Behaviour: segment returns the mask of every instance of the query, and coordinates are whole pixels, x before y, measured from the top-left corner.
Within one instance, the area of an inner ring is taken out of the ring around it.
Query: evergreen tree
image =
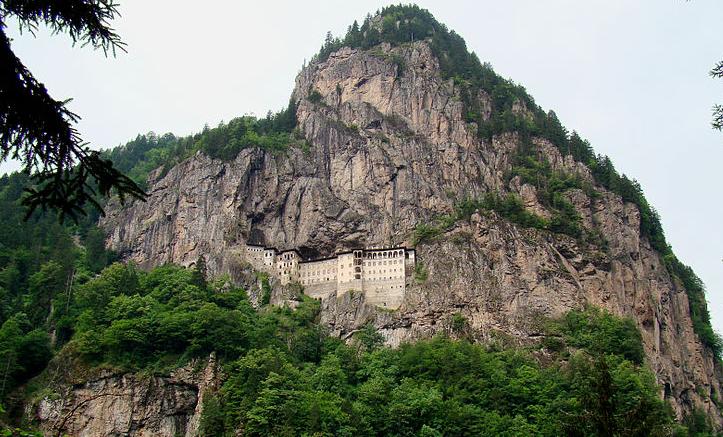
[[[0,162],[10,158],[20,160],[26,172],[35,174],[24,202],[28,209],[28,216],[37,208],[53,208],[59,212],[61,219],[66,215],[75,219],[86,214],[87,205],[103,210],[95,195],[110,196],[114,190],[122,201],[128,196],[144,199],[146,195],[133,181],[119,171],[97,151],[90,150],[82,140],[74,125],[80,117],[66,109],[66,102],[54,100],[14,53],[5,31],[5,19],[17,18],[21,29],[34,29],[41,24],[47,25],[54,33],[67,33],[74,43],[79,42],[115,54],[116,49],[124,50],[124,45],[108,23],[118,15],[117,6],[113,0],[68,0],[60,2],[37,0],[0,0],[0,121]]]
[[[200,255],[198,258],[192,271],[191,282],[193,284],[204,290],[207,288],[207,268],[205,259],[203,255]]]
[[[713,119],[712,124],[713,128],[719,130],[723,130],[723,105],[717,104],[713,108]],[[723,61],[719,61],[716,65],[710,72],[711,77],[716,78],[723,78]]]

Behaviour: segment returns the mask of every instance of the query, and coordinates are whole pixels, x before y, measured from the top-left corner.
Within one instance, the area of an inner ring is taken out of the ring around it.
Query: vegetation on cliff
[[[215,128],[206,127],[199,133],[185,137],[177,137],[169,133],[159,136],[153,133],[139,136],[124,145],[105,152],[106,157],[111,160],[118,169],[126,174],[141,186],[146,187],[149,172],[161,167],[167,170],[201,150],[209,156],[227,161],[234,159],[242,149],[257,147],[274,152],[283,152],[293,141],[303,145],[303,140],[294,137],[294,130],[296,126],[296,104],[291,100],[286,108],[276,113],[269,112],[266,117],[259,119],[253,116],[244,116],[236,118],[227,123],[221,123]]]
[[[548,229],[577,237],[585,237],[588,241],[603,243],[598,234],[584,232],[579,223],[579,217],[570,203],[560,195],[568,188],[585,188],[587,193],[592,193],[592,187],[584,187],[575,181],[551,172],[548,165],[537,158],[532,140],[536,138],[547,140],[565,156],[570,156],[590,169],[596,183],[606,189],[621,196],[624,201],[634,203],[640,211],[640,231],[654,249],[660,253],[670,273],[681,281],[688,295],[695,331],[701,340],[718,357],[723,351],[723,343],[711,326],[702,283],[692,270],[678,260],[666,240],[658,214],[646,199],[639,183],[618,172],[609,157],[595,154],[589,142],[564,127],[553,111],[544,112],[523,87],[496,74],[489,63],[481,63],[475,52],[469,52],[463,38],[436,20],[430,12],[415,5],[390,5],[373,15],[368,15],[361,26],[355,21],[343,38],[333,38],[329,33],[324,44],[312,61],[323,62],[335,51],[343,47],[369,49],[384,42],[397,46],[426,39],[439,62],[443,78],[453,80],[463,100],[466,120],[476,125],[479,138],[488,141],[497,135],[508,133],[517,135],[520,146],[517,151],[516,166],[511,176],[521,175],[526,182],[532,182],[538,190],[542,203],[553,211],[553,217]],[[488,119],[478,97],[482,92],[488,96],[493,107]]]
[[[262,309],[256,311],[244,291],[224,280],[207,281],[203,267],[188,269],[166,264],[147,273],[129,265],[113,263],[115,255],[105,250],[103,233],[95,226],[97,212],[76,224],[58,224],[54,217],[37,212],[26,223],[20,203],[27,176],[17,174],[0,178],[0,240],[0,395],[9,406],[22,387],[42,370],[61,348],[68,347],[88,365],[161,372],[215,352],[225,365],[227,378],[221,391],[206,398],[202,428],[206,435],[230,435],[241,427],[248,435],[476,435],[480,434],[659,435],[687,431],[674,423],[670,410],[658,396],[658,387],[644,359],[641,337],[632,320],[622,319],[591,307],[548,323],[541,346],[522,348],[496,344],[476,345],[443,336],[394,349],[381,347],[382,337],[369,325],[356,333],[350,345],[329,336],[318,323],[319,303],[305,298],[296,310],[268,306],[272,292],[268,277],[260,276]],[[641,232],[662,256],[670,272],[679,279],[688,293],[692,323],[699,338],[719,356],[722,344],[711,328],[703,285],[691,269],[676,259],[666,241],[658,218],[636,182],[618,173],[608,158],[594,154],[589,143],[563,127],[553,112],[544,113],[520,86],[497,76],[489,65],[481,63],[460,37],[437,22],[428,12],[413,6],[390,6],[361,25],[353,25],[343,40],[328,39],[316,60],[322,61],[342,45],[371,49],[383,41],[396,45],[426,38],[439,59],[444,76],[457,84],[466,106],[465,117],[483,142],[505,132],[517,135],[520,145],[509,176],[535,186],[541,203],[553,213],[549,220],[528,212],[515,194],[489,193],[479,199],[460,199],[453,213],[416,228],[415,242],[434,237],[479,209],[492,211],[518,225],[561,233],[602,245],[599,236],[584,229],[565,192],[575,187],[594,197],[596,190],[570,174],[555,172],[536,152],[535,140],[543,139],[590,168],[596,183],[638,206],[641,214]],[[244,148],[257,147],[279,153],[295,142],[296,108],[292,101],[286,109],[261,119],[241,117],[189,137],[146,135],[105,153],[115,166],[141,185],[157,167],[168,168],[199,151],[218,159],[231,160]],[[693,436],[710,431],[704,415],[694,413],[688,423]],[[494,103],[490,117],[485,119],[476,96],[484,91]],[[449,336],[463,333],[466,320],[457,313]],[[414,277],[421,282],[427,279],[427,272],[420,262]],[[400,58],[390,58],[402,72],[406,66]]]
[[[566,234],[604,248],[606,244],[600,232],[583,228],[578,214],[563,193],[572,188],[579,188],[591,197],[597,197],[595,188],[571,175],[553,171],[548,163],[538,155],[534,140],[542,139],[550,142],[564,156],[571,156],[589,168],[597,185],[621,196],[624,201],[636,204],[640,212],[640,231],[654,249],[660,253],[668,270],[684,286],[689,298],[691,315],[696,333],[717,357],[723,352],[723,344],[711,325],[702,282],[690,268],[677,259],[665,238],[658,214],[647,201],[638,182],[618,173],[608,156],[596,155],[589,142],[564,127],[553,111],[544,112],[523,87],[497,75],[489,64],[481,62],[473,52],[469,52],[463,39],[438,21],[426,10],[413,5],[393,5],[382,9],[378,14],[367,16],[361,26],[355,22],[341,39],[329,35],[321,49],[311,62],[323,62],[333,52],[345,46],[370,50],[382,43],[401,45],[414,41],[427,40],[439,62],[443,77],[454,81],[465,105],[467,121],[476,125],[479,139],[486,140],[505,133],[517,135],[519,145],[509,178],[519,176],[523,182],[535,186],[540,202],[553,214],[549,220],[519,210],[520,201],[506,194],[480,199],[461,199],[460,203],[474,203],[479,208],[493,210],[517,224]],[[242,149],[255,146],[278,153],[295,143],[306,150],[308,146],[303,139],[295,137],[296,115],[295,102],[290,102],[287,108],[275,114],[270,113],[263,119],[245,116],[188,137],[178,138],[171,134],[159,136],[154,134],[142,135],[125,145],[105,152],[118,168],[143,187],[151,170],[162,167],[166,170],[200,150],[212,157],[227,160],[233,159]],[[435,235],[450,225],[451,216],[439,218],[436,223],[420,226],[414,235],[418,242]],[[492,103],[490,118],[485,118],[479,98],[480,92],[488,95]],[[398,59],[389,59],[403,70],[404,64]],[[322,97],[317,93],[309,99]]]
[[[572,312],[562,319],[549,322],[545,342],[525,349],[494,343],[483,346],[442,336],[393,349],[381,346],[383,338],[369,325],[358,332],[350,344],[329,336],[318,323],[319,302],[305,297],[296,309],[267,306],[255,311],[243,291],[223,281],[207,282],[198,271],[170,265],[143,272],[130,265],[112,264],[97,276],[77,286],[70,303],[67,346],[89,364],[128,370],[148,369],[160,372],[215,352],[224,365],[226,376],[220,391],[206,396],[201,426],[204,435],[231,435],[240,428],[247,435],[501,435],[664,435],[684,427],[675,424],[669,407],[660,399],[654,377],[644,364],[641,338],[632,320],[621,319],[594,308]],[[13,317],[0,329],[0,342],[16,324]]]
[[[632,323],[595,310],[572,313],[560,321],[551,322],[542,346],[523,349],[493,344],[483,346],[442,337],[395,349],[379,347],[382,339],[370,325],[358,332],[350,346],[328,335],[318,323],[319,303],[305,298],[296,310],[265,305],[258,311],[253,309],[244,291],[222,280],[207,281],[201,262],[195,270],[168,265],[144,273],[130,264],[110,264],[114,257],[103,248],[102,234],[89,223],[59,225],[53,218],[37,214],[29,224],[22,221],[23,211],[18,202],[23,181],[15,174],[0,181],[1,218],[3,227],[20,231],[0,233],[0,292],[0,362],[4,362],[2,395],[10,417],[20,417],[21,386],[44,391],[47,378],[32,379],[62,347],[72,352],[88,365],[165,373],[168,369],[215,352],[224,363],[227,377],[220,392],[207,397],[202,424],[205,435],[224,435],[242,427],[250,435],[336,434],[341,435],[460,435],[486,432],[517,434],[603,433],[608,432],[658,434],[678,429],[642,359],[640,336]],[[705,417],[698,415],[695,424],[708,430]]]

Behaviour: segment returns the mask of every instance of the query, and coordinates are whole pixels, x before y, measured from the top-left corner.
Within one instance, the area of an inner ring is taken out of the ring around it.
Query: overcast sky
[[[610,155],[619,170],[639,180],[649,201],[659,210],[667,237],[680,259],[691,265],[707,285],[709,305],[717,332],[723,331],[723,134],[710,129],[710,108],[715,102],[723,103],[723,80],[713,80],[706,74],[723,55],[723,3],[719,0],[586,0],[557,0],[461,1],[447,0],[417,2],[465,38],[469,48],[494,66],[497,72],[522,84],[544,109],[554,109],[564,124],[590,140],[597,152]],[[83,117],[78,130],[94,147],[117,146],[144,132],[187,134],[246,113],[262,114],[285,106],[302,63],[317,51],[328,29],[341,35],[350,23],[387,4],[375,1],[279,1],[247,2],[212,0],[120,0],[121,17],[113,23],[127,45],[128,52],[109,59],[89,48],[71,47],[67,38],[40,32],[37,39],[10,28],[14,50],[56,99],[74,98],[69,108]]]

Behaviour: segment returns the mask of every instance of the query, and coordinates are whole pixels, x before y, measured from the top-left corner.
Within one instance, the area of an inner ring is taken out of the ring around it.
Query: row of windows
[[[336,275],[334,269],[324,269],[320,270],[304,271],[300,272],[301,277],[321,276],[326,275]],[[366,270],[366,273],[371,274],[382,274],[382,273],[403,271],[403,268],[389,268],[391,269],[370,270]],[[346,275],[347,274],[343,271],[339,273],[342,275]],[[360,272],[359,268],[355,268],[356,272]],[[283,263],[285,268],[289,263]],[[349,271],[349,276],[351,273]],[[281,266],[278,267],[281,269]]]
[[[367,282],[374,282],[390,280],[400,280],[404,279],[404,276],[398,275],[390,276],[366,278],[364,280]],[[336,277],[326,277],[324,278],[314,278],[302,279],[300,282],[304,284],[323,282],[331,280],[336,280]],[[338,282],[350,282],[353,280],[349,279],[345,280],[343,278]],[[361,275],[355,275],[355,279],[357,280],[361,279]]]
[[[380,281],[390,279],[403,279],[403,276],[392,276],[386,277],[385,275],[385,277],[365,278],[365,281]]]
[[[369,273],[373,274],[380,273],[386,273],[387,271],[387,269],[383,269],[385,270],[365,270],[365,273]],[[397,270],[401,271],[403,269],[389,269],[389,273],[394,272],[398,271]]]
[[[331,280],[331,278],[315,278],[303,280],[300,281],[302,285],[306,285],[322,283],[326,282]],[[369,282],[374,282],[384,280],[387,278],[374,278],[367,281]],[[388,288],[403,288],[405,285],[401,285],[395,286],[393,285]],[[396,277],[396,279],[400,279],[403,277]],[[394,279],[393,277],[389,277],[389,279]],[[351,282],[350,280],[345,282]],[[361,279],[357,277],[356,279]]]
[[[307,284],[317,283],[327,281],[328,281],[331,279],[328,277],[324,278],[314,278],[306,280],[301,280],[301,283],[302,285]]]
[[[364,257],[368,259],[378,259],[398,257],[404,257],[404,250],[395,250],[393,251],[378,252],[374,252],[364,253]]]
[[[402,260],[393,260],[385,261],[387,260],[383,261],[365,261],[364,263],[365,267],[367,265],[371,266],[393,264],[402,264]]]
[[[333,274],[337,273],[334,270],[330,269],[326,269],[324,270],[319,270],[307,272],[301,272],[301,277],[317,276],[324,275]]]

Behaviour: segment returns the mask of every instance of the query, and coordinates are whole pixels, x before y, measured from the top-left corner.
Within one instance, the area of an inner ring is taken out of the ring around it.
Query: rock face
[[[193,366],[176,370],[169,377],[146,376],[131,374],[101,376],[78,385],[65,385],[59,396],[45,397],[33,408],[44,435],[62,435],[84,437],[106,436],[189,437],[198,435],[202,404],[204,395],[219,388],[220,377],[216,359],[211,357],[202,371],[194,371]]]
[[[210,272],[235,274],[240,268],[240,250],[245,242],[300,249],[306,256],[325,256],[340,250],[376,245],[411,245],[414,227],[452,210],[456,201],[494,191],[519,193],[528,209],[544,216],[549,214],[537,200],[534,188],[517,179],[505,180],[518,144],[516,135],[503,135],[490,142],[478,140],[472,124],[465,123],[459,91],[453,82],[441,79],[438,63],[425,41],[393,48],[384,44],[369,51],[342,48],[323,62],[312,63],[297,76],[293,99],[298,102],[298,126],[310,148],[292,147],[282,155],[254,148],[244,150],[230,163],[198,154],[163,174],[157,172],[150,177],[150,200],[111,210],[103,222],[110,247],[146,267],[172,262],[189,265],[204,254]],[[656,252],[640,234],[638,208],[596,185],[597,196],[590,198],[581,189],[566,192],[587,228],[598,230],[608,243],[606,250],[581,245],[568,237],[515,227],[491,213],[479,213],[433,241],[417,247],[418,259],[427,270],[427,279],[408,289],[401,308],[394,312],[375,310],[354,293],[324,302],[322,317],[335,333],[345,338],[371,320],[392,345],[449,330],[449,321],[454,313],[465,315],[476,338],[487,339],[503,335],[523,344],[540,336],[539,321],[542,316],[556,316],[589,303],[635,319],[642,332],[648,359],[667,397],[679,415],[695,406],[707,410],[717,423],[723,422],[710,397],[721,398],[721,374],[711,353],[703,347],[693,332],[685,289],[670,277]],[[573,173],[595,185],[588,169],[543,141],[535,141],[539,152],[554,169]],[[487,94],[477,96],[488,117],[491,106]],[[402,58],[405,66],[390,61]]]

